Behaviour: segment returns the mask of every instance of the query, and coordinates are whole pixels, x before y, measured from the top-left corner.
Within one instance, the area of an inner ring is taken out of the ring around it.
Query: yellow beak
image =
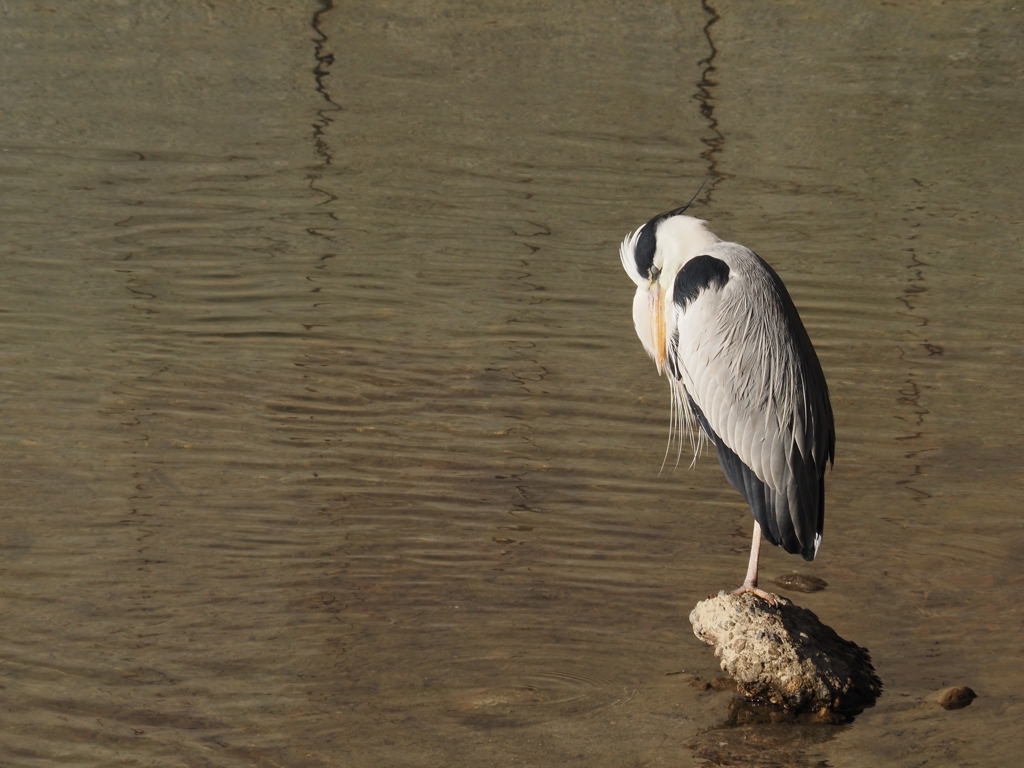
[[[664,290],[656,283],[649,289],[651,333],[651,337],[654,348],[654,359],[660,376],[662,372],[666,354],[666,336],[664,306]]]

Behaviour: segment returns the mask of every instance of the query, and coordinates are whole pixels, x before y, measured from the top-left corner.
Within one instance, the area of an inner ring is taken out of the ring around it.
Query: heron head
[[[641,342],[661,373],[665,361],[667,330],[671,323],[672,301],[665,301],[679,268],[706,246],[720,240],[707,229],[706,221],[683,215],[678,209],[655,217],[624,239],[620,249],[620,259],[626,272],[637,286],[633,307],[634,325]]]

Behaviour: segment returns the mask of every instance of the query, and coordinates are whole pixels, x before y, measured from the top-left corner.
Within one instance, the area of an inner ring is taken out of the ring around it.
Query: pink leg
[[[750,592],[766,600],[772,605],[776,605],[776,597],[771,594],[757,588],[758,578],[758,569],[759,553],[762,535],[760,524],[755,520],[749,563],[745,580],[740,588],[731,593],[735,595],[741,595]]]

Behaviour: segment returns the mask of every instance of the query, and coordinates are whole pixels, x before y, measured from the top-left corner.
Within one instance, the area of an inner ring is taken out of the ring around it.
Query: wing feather
[[[679,341],[674,350],[676,369],[702,427],[715,444],[727,478],[745,497],[769,541],[813,560],[823,527],[823,472],[834,453],[834,429],[828,393],[820,364],[789,294],[775,272],[749,249],[736,244],[719,242],[707,247],[701,254],[723,261],[730,267],[725,285],[711,285],[675,308],[673,320]]]

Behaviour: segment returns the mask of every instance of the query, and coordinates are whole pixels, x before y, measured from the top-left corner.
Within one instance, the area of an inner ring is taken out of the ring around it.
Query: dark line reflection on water
[[[715,187],[719,180],[729,178],[729,174],[722,174],[718,167],[718,156],[724,149],[725,137],[714,114],[714,98],[712,90],[717,83],[709,76],[716,71],[714,62],[718,52],[711,34],[711,29],[720,19],[719,12],[705,0],[701,0],[701,6],[708,18],[703,30],[710,52],[708,56],[697,63],[704,67],[698,82],[696,98],[700,104],[700,113],[708,121],[708,127],[714,136],[700,139],[707,147],[701,152],[701,156],[707,163],[709,176],[711,180],[702,202],[709,204]]]
[[[330,113],[340,111],[342,107],[334,101],[327,88],[327,79],[330,75],[330,69],[335,60],[333,53],[325,52],[325,46],[329,39],[322,29],[322,19],[325,14],[333,10],[333,0],[319,0],[319,7],[312,17],[311,25],[316,35],[314,39],[316,65],[313,69],[316,90],[327,104],[327,108],[317,109],[317,119],[313,126],[315,151],[323,160],[323,166],[330,166],[333,161],[331,150],[325,138],[325,133],[332,123]]]

